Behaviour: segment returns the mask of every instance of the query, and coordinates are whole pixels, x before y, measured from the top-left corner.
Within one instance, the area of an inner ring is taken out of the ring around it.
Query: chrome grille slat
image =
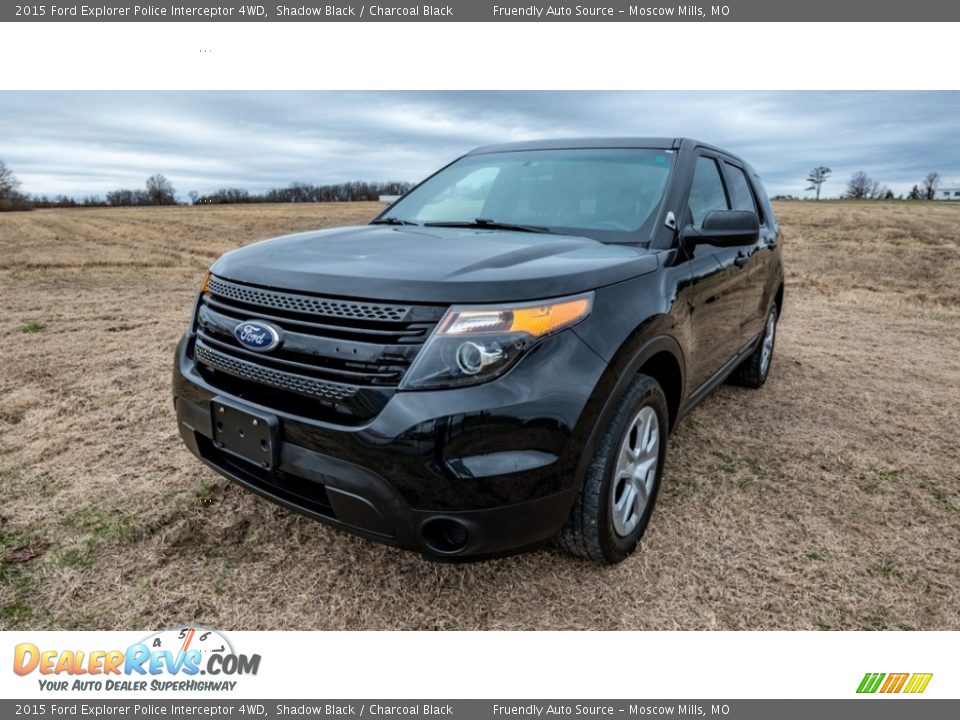
[[[407,342],[422,342],[434,323],[419,323],[406,325],[401,329],[388,329],[365,327],[355,327],[340,325],[333,325],[288,318],[266,312],[262,309],[252,307],[248,309],[234,305],[228,305],[212,296],[204,297],[204,304],[223,313],[227,313],[237,316],[238,320],[244,319],[254,312],[259,319],[282,323],[312,333],[332,336],[340,334],[371,336],[370,342],[375,337],[383,341],[390,341],[400,344]]]
[[[338,402],[354,396],[359,388],[349,385],[320,380],[297,374],[277,370],[234,357],[212,349],[199,340],[195,347],[195,356],[197,360],[215,369],[240,378],[332,402]]]
[[[402,322],[410,312],[410,306],[344,301],[265,289],[231,282],[211,276],[208,283],[208,289],[216,295],[232,299],[243,303],[305,314],[359,320],[390,322]]]

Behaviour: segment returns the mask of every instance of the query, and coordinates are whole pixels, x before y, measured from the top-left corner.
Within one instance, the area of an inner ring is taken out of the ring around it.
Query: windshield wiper
[[[424,227],[443,227],[466,228],[488,229],[497,230],[506,230],[536,233],[549,233],[553,232],[550,228],[543,226],[510,223],[497,221],[485,218],[476,218],[472,221],[442,221],[428,222],[424,223]]]
[[[406,226],[419,226],[418,223],[396,217],[386,217],[374,220],[369,224],[401,225]]]

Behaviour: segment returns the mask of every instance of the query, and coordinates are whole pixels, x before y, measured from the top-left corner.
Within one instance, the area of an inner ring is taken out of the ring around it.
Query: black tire
[[[621,562],[633,553],[648,524],[657,498],[665,460],[669,422],[668,406],[663,390],[654,378],[641,374],[636,377],[622,397],[603,435],[586,475],[583,487],[576,499],[566,524],[556,538],[556,544],[566,551],[604,565],[610,565]],[[659,442],[657,462],[652,487],[647,496],[647,503],[635,528],[625,536],[620,536],[614,527],[611,504],[612,483],[621,446],[633,421],[645,406],[652,408],[658,421]]]
[[[776,337],[776,332],[778,321],[778,309],[775,303],[771,309],[764,326],[764,334],[754,350],[730,376],[728,382],[733,385],[755,389],[760,387],[766,382],[772,363]],[[773,323],[769,359],[765,366],[763,362],[763,353],[766,336],[771,318]]]

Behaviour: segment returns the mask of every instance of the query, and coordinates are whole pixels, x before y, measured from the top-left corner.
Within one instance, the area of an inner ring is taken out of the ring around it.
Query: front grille
[[[329,383],[300,375],[278,371],[249,362],[232,357],[224,353],[213,350],[205,346],[202,341],[198,341],[194,352],[197,361],[215,369],[223,371],[240,378],[286,390],[335,402],[343,400],[356,394],[357,388],[345,385]]]
[[[445,307],[356,301],[269,289],[211,277],[200,301],[196,317],[197,340],[193,351],[197,368],[209,382],[223,390],[268,405],[293,405],[298,413],[304,412],[303,399],[309,399],[335,413],[368,417],[377,412],[400,383],[426,339],[445,311]],[[266,321],[282,332],[281,344],[270,352],[256,352],[243,347],[233,335],[236,325],[251,320]]]
[[[245,304],[265,307],[278,310],[341,318],[365,320],[400,322],[411,312],[409,307],[394,305],[349,302],[269,290],[242,285],[217,278],[211,277],[208,283],[208,288],[213,294]]]

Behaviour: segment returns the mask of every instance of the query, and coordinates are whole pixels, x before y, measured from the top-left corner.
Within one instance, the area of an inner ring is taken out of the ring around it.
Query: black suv
[[[443,559],[476,559],[514,552],[550,541],[600,563],[620,562],[634,550],[651,516],[663,472],[667,438],[672,428],[708,391],[726,379],[759,388],[769,372],[784,286],[777,221],[756,172],[734,155],[691,139],[603,139],[508,144],[477,149],[445,167],[391,205],[368,225],[302,233],[257,243],[222,255],[202,282],[190,327],[176,350],[173,388],[180,432],[189,450],[221,474],[277,503],[372,539]]]

